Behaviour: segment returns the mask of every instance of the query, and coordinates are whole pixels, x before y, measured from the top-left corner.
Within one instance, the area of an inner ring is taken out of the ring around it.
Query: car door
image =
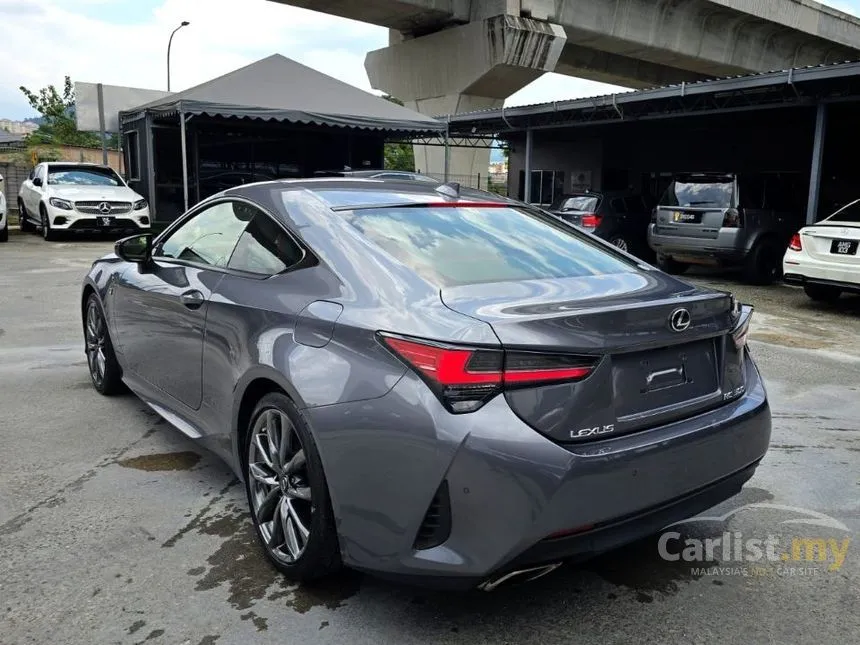
[[[22,200],[31,218],[39,218],[39,203],[41,199],[41,188],[34,185],[33,180],[41,175],[40,174],[45,164],[38,164],[32,171],[30,176],[23,186]]]
[[[125,368],[139,378],[192,409],[199,409],[202,395],[202,357],[205,326],[210,297],[222,278],[234,249],[248,222],[247,206],[228,198],[201,206],[155,242],[150,263],[131,265],[114,285],[112,318]]]

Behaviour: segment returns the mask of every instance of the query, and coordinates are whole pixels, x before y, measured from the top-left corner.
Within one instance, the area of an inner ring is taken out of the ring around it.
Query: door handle
[[[181,293],[180,300],[184,306],[190,309],[196,309],[202,306],[205,301],[204,295],[198,290],[191,290]]]

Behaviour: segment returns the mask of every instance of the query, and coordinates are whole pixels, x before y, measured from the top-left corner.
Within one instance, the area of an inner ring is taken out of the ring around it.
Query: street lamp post
[[[171,33],[168,44],[167,53],[167,91],[170,92],[170,54],[172,42],[175,33],[184,27],[190,24],[188,21],[182,21],[180,25]]]

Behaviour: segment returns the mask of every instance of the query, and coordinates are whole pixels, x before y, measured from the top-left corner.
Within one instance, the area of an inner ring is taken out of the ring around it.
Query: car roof
[[[351,206],[374,206],[393,205],[401,203],[418,203],[451,202],[455,200],[437,189],[446,185],[408,180],[355,178],[349,177],[328,177],[322,178],[283,179],[246,184],[228,189],[222,194],[252,197],[252,193],[276,188],[286,191],[307,191],[332,208],[343,208]],[[483,202],[519,204],[518,202],[494,193],[463,187],[459,191],[459,201],[472,203]]]
[[[109,169],[113,170],[110,166],[101,164],[85,162],[76,162],[54,161],[49,162],[43,162],[49,166],[55,166],[57,165],[66,166],[87,167],[105,169]]]

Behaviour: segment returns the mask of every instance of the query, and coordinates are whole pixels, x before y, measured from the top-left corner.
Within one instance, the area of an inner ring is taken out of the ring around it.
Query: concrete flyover
[[[506,98],[548,71],[635,88],[640,88],[733,75],[860,59],[860,19],[811,0],[362,0],[272,0],[390,28],[389,47],[368,53],[365,64],[372,86],[393,95],[420,112],[432,115],[451,114],[501,106]],[[488,150],[458,150],[451,155],[449,169],[452,176],[486,173]],[[416,147],[416,165],[423,171],[441,173],[445,157],[440,150]]]

